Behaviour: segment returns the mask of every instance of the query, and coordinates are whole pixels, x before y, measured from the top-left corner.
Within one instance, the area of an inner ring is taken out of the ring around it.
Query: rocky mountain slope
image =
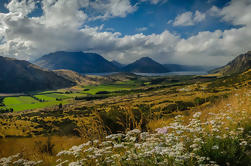
[[[224,66],[210,71],[210,73],[219,73],[224,75],[228,75],[232,74],[239,73],[243,72],[251,68],[251,51],[246,52],[248,53],[242,54],[238,56],[226,65]]]

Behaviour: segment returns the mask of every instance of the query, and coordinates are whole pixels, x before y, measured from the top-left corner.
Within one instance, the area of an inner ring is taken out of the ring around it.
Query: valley
[[[219,116],[223,116],[219,111],[223,110],[227,114],[226,106],[230,102],[231,107],[241,110],[243,131],[249,132],[250,102],[251,71],[250,67],[249,53],[243,58],[237,58],[230,65],[237,66],[235,70],[228,73],[229,64],[208,74],[200,75],[170,75],[163,73],[150,73],[151,66],[159,70],[166,71],[161,65],[148,58],[143,58],[129,66],[131,72],[146,71],[147,73],[136,74],[128,72],[119,72],[103,75],[80,74],[68,69],[46,70],[27,62],[16,61],[14,67],[20,66],[25,71],[25,75],[33,81],[41,80],[42,85],[48,81],[47,75],[56,78],[53,82],[54,88],[43,87],[44,90],[37,90],[35,85],[33,90],[17,91],[23,93],[2,93],[0,97],[0,147],[0,165],[12,160],[12,165],[19,161],[23,166],[30,162],[34,165],[67,165],[68,161],[75,164],[77,156],[69,156],[65,161],[65,154],[69,155],[77,153],[86,160],[77,161],[87,165],[96,165],[104,162],[99,157],[104,155],[106,162],[110,163],[109,157],[110,153],[116,155],[120,158],[119,154],[128,155],[126,149],[133,147],[138,143],[143,145],[150,140],[145,140],[135,135],[147,133],[150,139],[157,139],[158,144],[165,144],[163,137],[171,139],[173,134],[180,141],[165,145],[171,149],[183,142],[183,136],[176,132],[182,130],[187,137],[194,137],[181,129],[174,130],[172,135],[165,133],[168,127],[176,128],[180,125],[186,128],[193,126],[196,119],[186,122],[189,117],[195,118],[199,112],[210,118],[215,118],[210,114],[216,111]],[[98,152],[103,141],[109,141],[111,136],[117,139],[111,139],[112,147],[104,147],[114,149],[107,154],[98,155],[99,160],[89,160],[89,155],[93,155],[93,151],[83,152],[82,146],[94,146]],[[226,156],[218,157],[209,150],[200,149],[200,153],[211,157],[218,163],[222,162],[221,158],[228,160]],[[250,160],[245,154],[250,152],[246,149],[240,152],[245,159],[236,159],[237,162],[246,163],[246,160]],[[42,79],[29,74],[33,70],[46,75]],[[189,147],[194,145],[188,139],[186,143],[186,150],[189,155],[193,154]],[[239,147],[228,142],[223,142],[229,146],[234,146],[234,156],[238,156],[237,152]],[[235,133],[237,118],[232,123],[227,124]],[[127,165],[136,165],[119,158],[118,164]],[[149,160],[151,166],[156,157],[162,159],[159,154],[154,152],[155,157]],[[202,139],[210,139],[200,146],[205,146],[212,139],[219,139],[211,136]],[[237,141],[248,140],[248,136],[238,136]],[[71,84],[59,85],[57,80],[62,80]],[[136,148],[130,149],[139,151],[134,155],[140,155],[142,151]],[[144,164],[149,161],[143,157],[143,161],[136,161]],[[197,128],[190,128],[197,136]],[[172,149],[176,153],[183,153],[176,149]],[[205,129],[210,127],[201,122]],[[165,134],[159,138],[158,132]],[[72,148],[81,147],[75,152]],[[229,134],[221,131],[219,135]],[[189,161],[192,165],[199,162]],[[131,137],[134,141],[128,140],[127,137]],[[18,72],[17,78],[22,77]],[[241,96],[241,103],[237,97]],[[145,149],[144,155],[149,152]],[[111,166],[116,161],[112,160]],[[174,163],[180,163],[176,159]],[[130,136],[129,132],[135,133]],[[116,146],[120,147],[118,152]],[[228,116],[233,116],[235,112]],[[207,117],[202,120],[207,121]]]

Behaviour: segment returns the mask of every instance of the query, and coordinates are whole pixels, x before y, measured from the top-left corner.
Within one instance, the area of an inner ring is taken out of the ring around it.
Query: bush
[[[200,105],[206,102],[206,100],[202,98],[198,97],[197,96],[194,100],[195,105]]]
[[[201,150],[197,153],[201,156],[209,157],[210,159],[214,161],[218,164],[222,166],[234,165],[245,166],[246,166],[251,159],[250,156],[248,156],[246,147],[240,146],[241,142],[241,138],[234,138],[228,137],[223,139],[219,139],[215,137],[208,137],[204,140],[205,144],[201,144]],[[214,148],[211,147],[216,147]]]
[[[42,153],[46,153],[50,155],[53,155],[53,149],[55,145],[51,143],[51,137],[48,137],[48,138],[45,144],[42,143],[42,141],[36,141],[35,143],[35,147],[37,147],[39,152]]]

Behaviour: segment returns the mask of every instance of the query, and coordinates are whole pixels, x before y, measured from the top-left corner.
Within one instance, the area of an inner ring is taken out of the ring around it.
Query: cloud
[[[90,13],[80,9],[87,7],[89,1],[67,0],[43,0],[42,5],[43,15],[39,17],[27,17],[28,13],[32,11],[33,6],[26,3],[20,3],[24,8],[16,10],[12,9],[10,13],[0,13],[0,52],[2,56],[15,57],[21,59],[34,59],[48,53],[61,50],[70,51],[79,51],[96,52],[110,60],[114,59],[124,63],[129,63],[143,56],[148,56],[153,58],[162,63],[200,64],[203,65],[223,65],[237,55],[251,49],[251,25],[247,18],[250,16],[251,8],[248,1],[232,1],[223,8],[218,10],[223,21],[227,21],[235,25],[243,25],[239,28],[233,28],[228,30],[204,31],[185,39],[176,34],[166,30],[159,34],[155,34],[145,35],[141,33],[123,36],[119,32],[109,31],[102,26],[96,27],[90,27],[85,24],[89,19],[98,16],[105,16],[107,12],[109,17],[122,17],[123,13],[112,11],[113,6],[105,9],[94,6],[90,7],[96,10],[94,14]],[[203,13],[196,12],[189,14],[193,23],[205,20]],[[238,10],[241,6],[243,12],[232,12]],[[24,1],[14,1],[18,3]],[[121,4],[128,5],[126,2]]]
[[[187,12],[183,13],[177,16],[174,21],[173,24],[175,26],[189,26],[194,25],[194,23],[192,17],[193,13],[191,12]]]
[[[140,32],[145,31],[149,28],[145,27],[139,27],[141,28],[136,28],[136,31]]]
[[[158,4],[163,4],[167,2],[169,0],[141,0],[141,2],[150,2],[150,3],[155,5]]]
[[[107,19],[113,17],[124,17],[131,13],[135,12],[137,10],[137,6],[136,5],[132,6],[129,0],[107,0],[103,1],[90,1],[88,6],[90,9],[90,7],[94,9],[94,13],[99,15],[89,19],[92,19],[90,20],[101,19]]]
[[[24,0],[18,1],[20,0],[12,0],[11,2],[4,6],[10,11],[8,12],[14,13],[19,12],[17,13],[21,13],[21,14],[26,16],[28,14],[35,9],[36,2],[32,0]]]
[[[205,14],[200,12],[197,10],[196,11],[194,16],[194,20],[193,18],[194,22],[200,22],[204,20],[205,20],[206,16]]]
[[[194,25],[194,24],[202,21],[205,20],[206,15],[205,14],[200,12],[197,9],[196,11],[193,15],[193,13],[189,11],[190,12],[186,12],[181,14],[176,17],[173,23],[174,26],[190,26]]]

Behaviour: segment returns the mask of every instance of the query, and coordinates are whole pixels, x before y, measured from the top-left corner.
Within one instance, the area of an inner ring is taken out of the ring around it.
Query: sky
[[[195,65],[218,66],[224,65],[238,55],[251,50],[251,0],[0,0],[0,56],[3,56],[32,61],[46,54],[57,51],[74,51],[93,52],[98,53],[109,60],[115,60],[121,63],[128,64],[142,57],[149,57],[163,64],[180,64]]]

